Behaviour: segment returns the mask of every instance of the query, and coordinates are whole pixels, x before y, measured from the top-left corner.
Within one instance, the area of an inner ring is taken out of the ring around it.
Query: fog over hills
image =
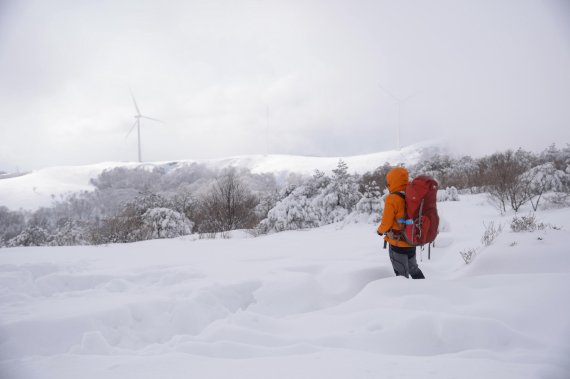
[[[414,164],[423,156],[447,150],[444,142],[432,140],[408,146],[401,149],[362,155],[343,157],[314,157],[290,155],[249,155],[203,160],[187,160],[164,162],[105,162],[91,165],[75,166],[60,166],[41,169],[23,175],[0,180],[0,206],[5,206],[11,209],[36,209],[42,206],[49,206],[53,199],[67,193],[95,189],[90,181],[106,170],[118,167],[134,168],[141,167],[152,169],[156,167],[161,167],[172,170],[196,163],[215,170],[230,167],[243,168],[257,174],[266,173],[275,173],[277,180],[285,180],[288,175],[292,173],[304,175],[311,175],[316,169],[328,173],[337,166],[339,158],[346,162],[351,172],[363,173],[371,171],[387,162],[391,164]]]

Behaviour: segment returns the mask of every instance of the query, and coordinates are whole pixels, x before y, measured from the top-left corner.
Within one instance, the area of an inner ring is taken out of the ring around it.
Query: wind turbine
[[[146,116],[142,115],[138,106],[135,98],[133,93],[131,89],[129,89],[134,105],[136,110],[135,121],[133,125],[125,138],[127,138],[134,129],[136,125],[137,129],[138,139],[138,161],[142,163],[141,150],[141,144],[140,123],[140,119],[142,118],[147,119],[158,122],[162,122],[163,121]]]
[[[269,153],[269,145],[268,141],[269,133],[269,107],[267,104],[266,109],[266,122],[265,139],[266,157]]]
[[[397,134],[397,149],[400,150],[401,148],[400,142],[401,120],[401,108],[403,103],[404,103],[414,96],[415,94],[410,95],[404,98],[399,98],[394,95],[380,84],[378,84],[378,85],[382,91],[389,95],[392,99],[394,99],[397,104],[398,113]]]

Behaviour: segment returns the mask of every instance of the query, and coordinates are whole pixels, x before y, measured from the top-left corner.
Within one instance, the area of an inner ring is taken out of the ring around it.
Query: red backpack
[[[414,246],[418,246],[433,242],[438,235],[439,218],[436,205],[437,198],[438,184],[434,178],[427,176],[418,176],[408,183],[406,188],[405,195],[397,193],[405,199],[405,216],[397,221],[403,226],[401,234],[406,242]]]

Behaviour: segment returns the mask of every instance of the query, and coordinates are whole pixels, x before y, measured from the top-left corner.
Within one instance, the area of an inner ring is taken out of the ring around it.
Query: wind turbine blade
[[[395,102],[400,102],[400,99],[394,95],[389,91],[381,85],[379,84],[378,83],[379,88],[395,100],[397,101]]]
[[[138,106],[133,93],[130,87],[129,86],[129,90],[135,107],[137,112],[137,115],[140,115],[141,114]]]
[[[403,103],[407,101],[415,96],[415,94],[412,94],[403,99],[400,101]]]
[[[136,119],[133,125],[127,134],[125,138],[126,140],[128,137],[134,129],[137,124],[137,120]]]
[[[142,116],[140,117],[143,118],[151,120],[162,123],[164,123],[163,121],[149,117],[140,115]]]

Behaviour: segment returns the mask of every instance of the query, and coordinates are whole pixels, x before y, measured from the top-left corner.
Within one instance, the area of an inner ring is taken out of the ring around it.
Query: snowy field
[[[14,248],[0,249],[0,379],[33,378],[477,378],[570,378],[570,303],[568,294],[570,279],[570,209],[537,212],[538,220],[561,228],[513,234],[508,227],[512,215],[500,217],[483,195],[463,196],[460,202],[438,203],[444,229],[428,262],[426,249],[418,261],[428,280],[418,282],[395,276],[373,224],[332,225],[308,231],[291,231],[255,238],[236,232],[231,239],[202,240],[192,237],[109,246]],[[483,247],[480,239],[489,221],[503,225],[503,231],[491,246]],[[477,247],[477,255],[472,264],[466,266],[458,251]]]

